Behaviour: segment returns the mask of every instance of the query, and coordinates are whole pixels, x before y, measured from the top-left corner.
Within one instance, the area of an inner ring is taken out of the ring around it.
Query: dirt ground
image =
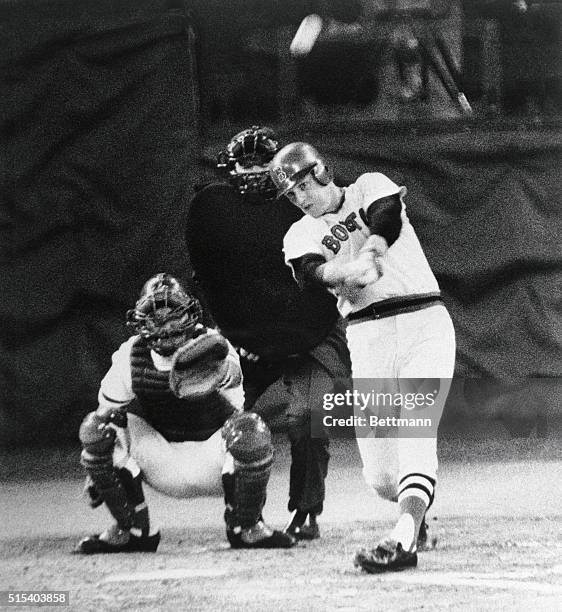
[[[3,481],[0,487],[0,590],[69,590],[70,605],[61,609],[86,611],[103,610],[321,611],[388,610],[562,610],[562,518],[558,488],[562,473],[559,441],[505,440],[499,442],[467,444],[454,441],[440,444],[441,463],[438,495],[429,516],[430,536],[436,547],[420,554],[418,569],[378,576],[367,575],[352,566],[356,548],[371,545],[392,526],[397,508],[371,494],[362,481],[359,456],[354,442],[333,440],[326,509],[321,518],[322,539],[282,551],[231,551],[227,545],[222,522],[222,499],[171,500],[147,490],[151,515],[162,530],[162,542],[156,554],[127,554],[87,557],[72,555],[70,551],[83,534],[104,528],[109,518],[103,509],[90,510],[81,494],[82,477],[76,465],[77,449],[3,453]],[[265,514],[267,522],[281,528],[287,519],[286,504],[289,459],[285,440],[278,436],[276,466],[271,480]],[[0,610],[17,609],[0,602]]]

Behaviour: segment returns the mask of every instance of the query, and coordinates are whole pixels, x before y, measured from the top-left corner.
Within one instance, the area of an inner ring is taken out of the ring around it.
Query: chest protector
[[[169,441],[173,442],[206,440],[222,426],[235,410],[231,403],[218,391],[211,392],[209,396],[198,401],[181,399],[173,394],[169,386],[169,372],[157,370],[153,363],[146,339],[141,337],[132,345],[131,358],[132,388],[138,399],[138,410],[131,410],[146,420]]]

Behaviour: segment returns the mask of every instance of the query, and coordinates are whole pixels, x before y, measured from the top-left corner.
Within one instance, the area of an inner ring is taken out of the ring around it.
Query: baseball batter
[[[339,310],[348,320],[347,335],[354,379],[380,380],[398,392],[405,387],[411,388],[412,380],[441,379],[432,415],[439,420],[449,389],[454,368],[455,336],[451,319],[441,299],[438,285],[407,215],[403,199],[406,189],[397,185],[381,173],[366,173],[344,189],[333,183],[331,172],[315,148],[306,143],[293,143],[280,150],[270,163],[270,173],[280,196],[285,196],[307,215],[292,225],[284,239],[285,258],[299,284],[303,286],[323,285],[337,296]],[[370,551],[359,550],[354,563],[370,573],[417,566],[418,537],[424,529],[425,513],[433,501],[437,470],[436,437],[401,436],[399,431],[395,437],[370,436],[357,438],[363,464],[365,479],[383,498],[399,502],[400,515],[395,528]]]
[[[168,274],[160,273],[147,281],[134,308],[128,312],[128,323],[136,333],[113,354],[111,367],[101,382],[97,410],[88,414],[82,423],[79,435],[83,447],[81,461],[87,472],[87,488],[93,508],[104,503],[116,522],[102,534],[85,537],[75,551],[82,554],[145,551],[155,552],[160,542],[160,533],[150,523],[142,485],[143,481],[164,495],[181,498],[224,493],[226,505],[225,518],[227,536],[232,548],[286,548],[296,543],[292,536],[271,529],[263,522],[262,514],[273,457],[273,448],[269,429],[259,416],[242,412],[244,398],[239,357],[227,340],[217,331],[202,324],[202,311],[199,302]]]

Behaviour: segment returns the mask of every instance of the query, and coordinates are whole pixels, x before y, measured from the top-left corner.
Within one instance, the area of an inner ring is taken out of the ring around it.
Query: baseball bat
[[[454,100],[465,114],[471,115],[473,111],[464,93],[459,88],[450,72],[444,56],[440,54],[439,49],[435,42],[427,37],[422,37],[420,40],[421,46],[428,60],[434,69],[436,73],[452,100]],[[449,56],[447,59],[452,60]]]

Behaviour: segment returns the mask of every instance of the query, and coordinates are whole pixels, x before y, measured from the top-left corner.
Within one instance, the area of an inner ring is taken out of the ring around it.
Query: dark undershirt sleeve
[[[324,286],[321,281],[317,278],[316,271],[319,266],[327,262],[322,255],[309,253],[290,261],[293,269],[296,281],[301,289],[322,287]]]
[[[402,226],[401,215],[402,205],[399,193],[394,195],[379,199],[368,206],[366,213],[368,226],[372,234],[376,234],[385,238],[389,247],[396,241],[400,233]]]

